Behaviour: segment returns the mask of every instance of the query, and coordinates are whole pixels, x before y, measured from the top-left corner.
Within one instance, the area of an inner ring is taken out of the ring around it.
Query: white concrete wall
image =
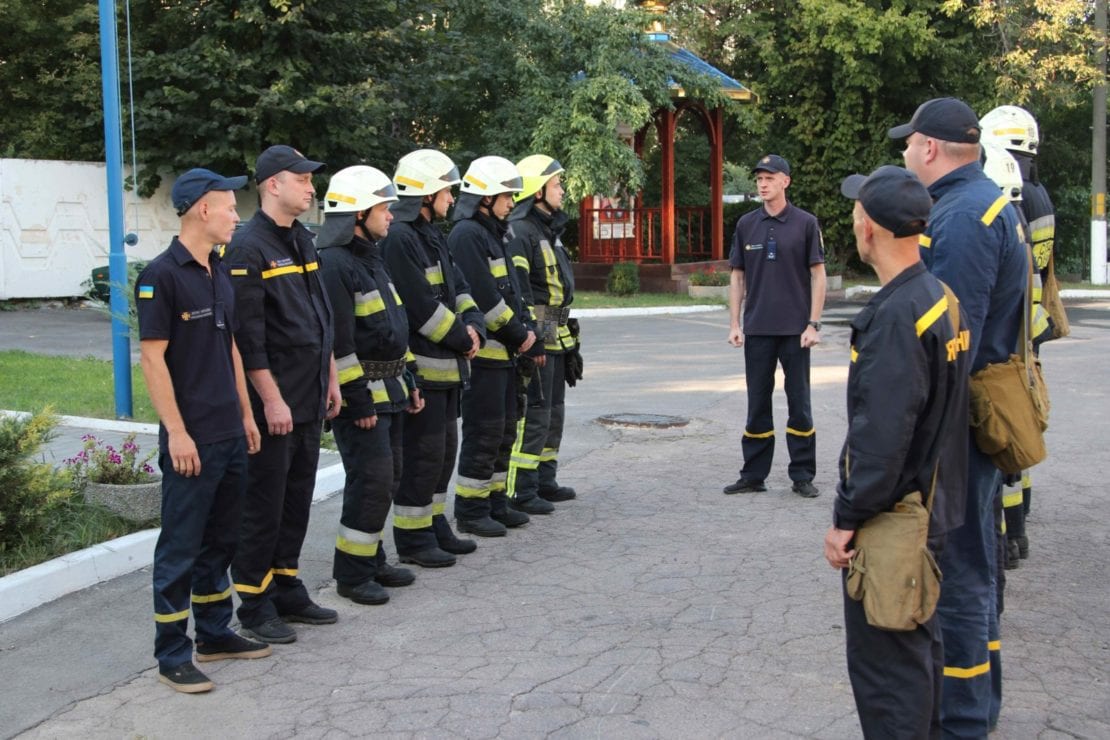
[[[0,159],[0,299],[67,297],[84,295],[92,268],[108,264],[108,220],[106,190],[106,166],[102,163],[9,159]],[[149,259],[161,252],[177,232],[178,220],[170,202],[172,177],[164,177],[160,189],[148,200],[129,192],[124,195],[125,232],[135,232],[140,239],[137,245],[126,248],[129,259]],[[258,199],[252,189],[238,193],[240,215],[245,219],[254,214]]]

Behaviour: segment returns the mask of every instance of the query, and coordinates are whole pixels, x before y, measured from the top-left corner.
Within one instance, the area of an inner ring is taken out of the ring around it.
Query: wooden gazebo
[[[672,80],[671,87],[673,109],[665,107],[655,112],[650,123],[631,137],[631,142],[638,156],[643,157],[646,136],[654,126],[659,141],[661,157],[661,204],[644,206],[641,192],[624,204],[604,196],[585,197],[580,206],[579,235],[579,261],[587,263],[610,263],[623,261],[672,265],[679,261],[719,260],[724,256],[723,191],[723,108],[708,109],[701,101],[688,98],[684,89]],[[675,143],[678,120],[685,114],[694,115],[700,121],[709,141],[710,202],[706,206],[676,207],[675,178]],[[718,80],[721,92],[734,101],[751,101],[754,96],[744,85],[672,41],[663,24],[667,2],[643,2],[644,6],[660,15],[648,35],[652,41],[661,44],[675,61]]]

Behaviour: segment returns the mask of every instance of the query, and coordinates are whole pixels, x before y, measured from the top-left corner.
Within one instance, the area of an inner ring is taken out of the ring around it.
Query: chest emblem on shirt
[[[186,311],[181,313],[180,317],[182,321],[190,321],[205,318],[212,316],[213,312],[212,307],[208,307],[204,308],[196,309],[192,311]]]
[[[269,264],[271,268],[276,268],[289,266],[294,264],[294,260],[291,258],[284,258],[277,260],[271,260]]]
[[[762,250],[763,248],[763,244],[744,244],[745,251],[749,251]]]

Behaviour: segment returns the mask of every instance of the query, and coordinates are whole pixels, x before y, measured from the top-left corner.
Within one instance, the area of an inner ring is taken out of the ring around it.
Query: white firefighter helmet
[[[380,203],[396,201],[397,197],[393,183],[387,175],[374,167],[363,165],[356,165],[341,170],[331,177],[324,200],[324,214],[356,213],[369,209]]]
[[[498,156],[484,156],[473,161],[462,178],[461,193],[481,196],[494,196],[501,193],[519,193],[523,188],[523,180],[516,166],[508,159]]]
[[[393,181],[400,196],[416,196],[433,195],[460,182],[458,168],[448,156],[436,150],[428,149],[420,149],[407,154],[399,160]]]
[[[1004,105],[995,108],[986,114],[980,121],[983,139],[994,139],[1000,142],[1004,148],[1033,155],[1037,153],[1039,142],[1039,133],[1036,120],[1028,111],[1018,106]]]
[[[981,142],[985,159],[983,165],[984,173],[999,186],[1003,193],[1012,201],[1021,201],[1023,182],[1019,166],[1012,154],[1003,147],[997,140],[987,139]]]

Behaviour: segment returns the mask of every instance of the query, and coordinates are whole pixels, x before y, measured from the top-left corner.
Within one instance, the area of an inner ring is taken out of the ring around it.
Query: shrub
[[[708,268],[690,274],[688,278],[688,284],[694,286],[726,286],[730,285],[730,271],[714,270]]]
[[[623,262],[614,264],[607,278],[606,285],[606,290],[609,294],[622,296],[636,294],[639,290],[639,269],[637,263]]]
[[[0,554],[16,546],[32,533],[47,527],[55,510],[66,503],[72,493],[70,475],[64,471],[58,471],[50,464],[36,458],[41,447],[53,437],[57,420],[48,410],[28,417],[0,417]]]

